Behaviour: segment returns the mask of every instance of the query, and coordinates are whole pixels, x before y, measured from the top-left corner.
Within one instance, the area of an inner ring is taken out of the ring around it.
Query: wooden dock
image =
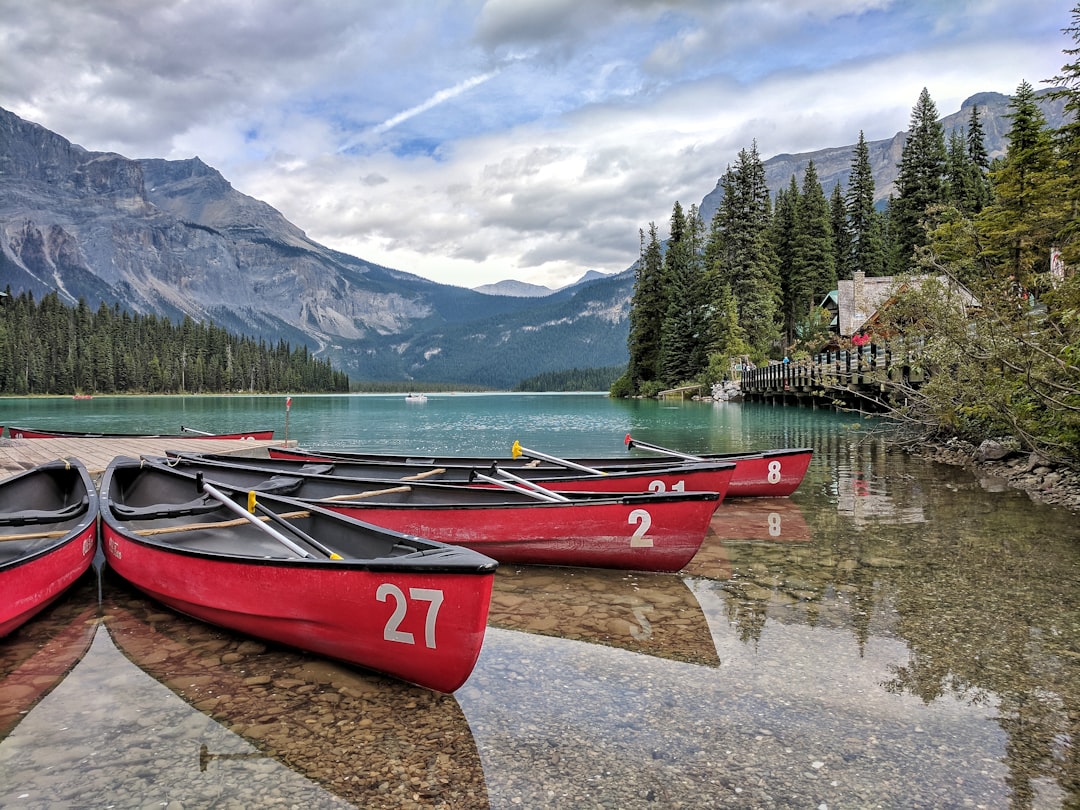
[[[271,446],[295,446],[296,442],[240,440],[144,438],[60,438],[56,439],[0,439],[0,476],[5,477],[55,459],[77,458],[82,461],[94,479],[98,480],[111,460],[117,456],[139,457],[143,455],[163,456],[167,450],[208,453],[221,453],[264,458],[268,457],[267,448]]]

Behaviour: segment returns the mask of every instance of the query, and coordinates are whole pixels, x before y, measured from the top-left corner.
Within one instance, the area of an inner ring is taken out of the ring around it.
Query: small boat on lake
[[[96,549],[99,502],[97,491],[85,467],[77,458],[48,462],[0,481],[0,637],[7,635],[55,600],[89,569]]]
[[[508,458],[449,456],[419,453],[407,455],[335,450],[306,450],[298,448],[278,447],[267,448],[271,458],[392,464],[445,468],[474,468],[497,462],[499,466],[519,474],[522,469],[532,470],[529,475],[565,474],[571,470],[590,469],[597,473],[629,472],[684,465],[729,463],[735,465],[724,497],[783,497],[792,494],[803,481],[813,455],[813,448],[784,448],[745,453],[730,453],[691,455],[632,440],[627,435],[626,445],[664,455],[590,458],[560,458],[528,450],[515,443]]]
[[[557,493],[509,481],[484,488],[410,480],[361,479],[317,474],[282,473],[253,459],[217,460],[185,454],[167,459],[144,458],[145,466],[204,479],[238,491],[274,492],[382,527],[474,549],[505,563],[612,568],[658,572],[677,572],[693,558],[704,540],[720,496],[714,492],[621,493],[595,492]]]
[[[206,439],[268,441],[273,439],[274,430],[258,430],[227,433],[209,433],[182,426],[180,434],[148,434],[126,433],[80,432],[40,428],[32,428],[13,426],[7,426],[8,436],[13,439],[51,439],[74,438],[117,439]]]
[[[405,396],[405,401],[409,403],[423,403],[427,402],[427,398],[426,394],[415,394],[411,393]]]
[[[329,474],[338,477],[392,481],[418,481],[453,484],[481,488],[490,488],[496,485],[477,477],[478,472],[489,478],[508,474],[525,479],[546,489],[563,493],[584,492],[630,493],[699,492],[715,492],[722,501],[728,491],[735,464],[728,462],[688,463],[588,472],[562,467],[530,467],[495,464],[489,458],[473,466],[459,465],[438,466],[416,463],[361,461],[303,454],[287,458],[271,453],[269,459],[242,459],[226,454],[206,454],[166,450],[169,457],[249,463],[254,461],[264,468],[284,472]]]
[[[135,587],[177,611],[214,624],[372,669],[437,691],[453,692],[468,678],[479,655],[485,632],[496,561],[477,552],[367,524],[299,501],[261,493],[257,499],[131,458],[117,457],[107,467],[101,483],[102,541],[109,566]]]

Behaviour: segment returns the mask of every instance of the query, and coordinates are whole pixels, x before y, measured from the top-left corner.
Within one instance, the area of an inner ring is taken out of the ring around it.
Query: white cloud
[[[381,264],[467,287],[510,277],[556,287],[592,269],[623,271],[638,255],[638,229],[655,220],[664,231],[674,201],[699,203],[740,149],[756,139],[761,157],[853,143],[862,129],[871,141],[903,130],[923,86],[944,115],[977,91],[1012,92],[1024,78],[1035,85],[1061,71],[1072,0],[967,2],[855,0],[824,4],[814,0],[667,0],[494,0],[449,4],[434,0],[382,5],[251,0],[214,4],[44,0],[33,8],[19,0],[0,0],[0,105],[93,150],[113,150],[132,157],[203,158],[243,192],[268,201],[319,242]]]

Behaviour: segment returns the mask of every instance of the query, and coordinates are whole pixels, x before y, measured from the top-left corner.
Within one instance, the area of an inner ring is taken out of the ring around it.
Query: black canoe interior
[[[356,505],[368,504],[457,508],[504,506],[535,506],[545,502],[539,497],[498,487],[489,488],[389,479],[363,479],[331,475],[301,474],[292,471],[276,472],[272,460],[265,469],[266,460],[252,459],[251,464],[208,461],[200,461],[191,458],[166,462],[163,458],[153,463],[171,465],[176,471],[191,475],[202,471],[206,479],[246,490],[250,489],[308,500],[334,499]],[[576,502],[586,502],[639,499],[644,493],[574,492],[566,495]]]
[[[31,538],[23,540],[4,540],[5,537],[75,530],[84,519],[90,506],[91,497],[87,489],[87,480],[77,467],[54,461],[26,473],[21,473],[0,482],[0,565],[7,563],[61,542],[62,538]]]
[[[321,464],[294,459],[240,459],[235,456],[176,452],[170,454],[171,458],[189,462],[230,466],[239,464],[254,466],[288,475],[328,474],[337,478],[455,485],[468,481],[472,472],[498,477],[492,470],[492,461],[473,467],[461,465],[441,467],[396,463],[333,461]],[[664,464],[617,469],[609,467],[605,471],[605,479],[633,478],[636,483],[643,471],[653,472],[674,467],[687,471],[722,468],[733,464],[729,462],[712,461],[697,463],[670,460]],[[507,464],[503,469],[516,476],[529,480],[539,480],[556,485],[561,478],[579,481],[584,473],[564,468],[543,467],[529,468]],[[636,488],[627,483],[627,492]]]

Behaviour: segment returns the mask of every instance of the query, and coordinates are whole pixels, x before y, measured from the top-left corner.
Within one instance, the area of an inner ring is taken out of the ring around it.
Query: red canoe
[[[278,491],[297,499],[386,528],[474,549],[505,563],[597,567],[671,573],[684,567],[701,547],[720,497],[714,492],[656,493],[537,493],[512,482],[481,488],[433,483],[347,478],[329,475],[283,475],[253,459],[236,459],[234,463],[187,456],[169,461],[144,458],[145,464],[193,476],[197,475],[234,490]]]
[[[82,432],[7,426],[8,436],[13,439],[49,439],[72,438],[121,439],[203,439],[269,441],[273,439],[274,430],[258,430],[242,432],[214,434],[197,431],[186,432],[178,434],[137,434]]]
[[[192,477],[121,457],[110,462],[101,483],[102,540],[109,565],[134,586],[177,611],[214,624],[372,669],[437,691],[453,692],[468,678],[479,655],[484,636],[496,561],[477,552],[383,529],[290,499],[261,494],[253,514],[226,491],[194,484]]]
[[[715,492],[722,501],[728,491],[735,465],[729,462],[707,462],[699,464],[679,464],[623,470],[612,470],[599,474],[587,474],[563,468],[543,467],[531,468],[511,466],[506,471],[551,490],[564,493],[584,492],[621,494],[644,493]],[[281,472],[329,474],[338,477],[387,481],[416,481],[462,485],[480,488],[492,488],[492,484],[473,478],[473,473],[490,473],[492,462],[488,460],[477,466],[449,465],[442,467],[409,463],[353,461],[325,457],[297,458],[272,457],[268,459],[245,459],[265,468]],[[224,454],[208,454],[173,451],[166,451],[170,457],[237,463],[237,457]]]
[[[0,481],[0,637],[7,635],[55,600],[90,567],[96,549],[98,505],[97,491],[84,465],[75,458],[48,463]]]
[[[302,460],[314,462],[366,463],[447,469],[485,467],[496,461],[500,467],[522,475],[521,469],[530,470],[529,477],[537,475],[567,475],[573,468],[565,465],[577,465],[614,474],[664,468],[675,471],[681,466],[707,463],[735,465],[724,497],[781,497],[790,495],[801,485],[813,456],[813,450],[809,448],[776,449],[750,453],[707,454],[691,460],[677,458],[635,457],[576,458],[560,459],[564,464],[523,456],[495,459],[479,457],[444,457],[424,454],[404,455],[334,451],[315,451],[272,446],[268,451],[271,458]]]

